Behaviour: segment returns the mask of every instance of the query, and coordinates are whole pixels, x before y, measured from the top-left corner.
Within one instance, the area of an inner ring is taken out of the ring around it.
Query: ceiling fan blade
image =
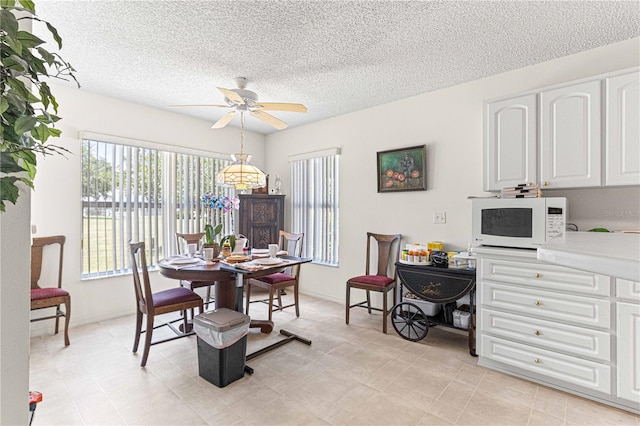
[[[287,126],[287,124],[281,120],[265,112],[258,110],[250,112],[252,115],[264,122],[270,125],[279,130],[285,129]]]
[[[172,108],[176,108],[195,107],[224,107],[228,108],[229,106],[230,105],[222,104],[193,104],[191,105],[170,105],[167,107]]]
[[[217,129],[225,127],[232,119],[236,113],[236,110],[232,110],[217,121],[212,127],[213,129]]]
[[[255,103],[257,107],[261,107],[262,110],[269,111],[278,111],[301,112],[307,112],[307,108],[303,104],[295,103],[288,103],[266,102]]]
[[[223,88],[218,87],[218,91],[219,90],[231,101],[238,104],[242,105],[246,104],[245,103],[241,96],[239,95],[235,92],[231,90]]]

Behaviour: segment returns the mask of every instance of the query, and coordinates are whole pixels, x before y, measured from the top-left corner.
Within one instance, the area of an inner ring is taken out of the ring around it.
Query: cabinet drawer
[[[527,345],[511,342],[490,336],[482,335],[481,356],[486,358],[522,369],[543,376],[610,394],[611,390],[611,367],[603,364],[553,352]]]
[[[624,279],[616,278],[616,298],[623,299],[638,303],[640,303],[640,282],[636,282]]]
[[[533,315],[544,319],[584,326],[597,327],[607,329],[611,328],[611,302],[607,300],[596,299],[585,297],[530,289],[487,282],[482,282],[481,301],[483,307],[494,307],[520,314]]]
[[[513,284],[525,285],[529,288],[549,289],[556,291],[564,291],[588,295],[610,296],[610,277],[552,265],[486,258],[482,258],[480,262],[481,278]]]
[[[606,362],[611,361],[611,337],[608,332],[600,331],[542,320],[515,314],[506,313],[483,308],[480,313],[481,321],[481,331],[508,339],[518,340],[524,343],[548,349],[560,351],[582,357],[587,357]]]

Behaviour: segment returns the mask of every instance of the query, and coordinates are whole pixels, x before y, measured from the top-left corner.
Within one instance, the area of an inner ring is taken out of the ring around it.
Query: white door
[[[596,80],[541,92],[540,97],[540,179],[543,188],[564,188],[597,186],[601,185],[601,98],[600,81]]]
[[[605,185],[640,185],[640,72],[634,72],[613,77],[606,79],[606,172]]]
[[[535,183],[537,178],[536,173],[536,94],[531,94],[493,102],[485,103],[484,168],[484,191],[499,191],[503,188],[525,183]]]
[[[617,351],[618,359],[617,366],[618,396],[636,403],[640,403],[640,304],[617,302]]]

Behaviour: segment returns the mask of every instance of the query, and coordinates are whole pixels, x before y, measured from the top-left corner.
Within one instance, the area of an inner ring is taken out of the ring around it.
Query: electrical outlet
[[[446,222],[446,212],[434,212],[433,215],[433,223],[436,224],[445,224]]]
[[[31,227],[31,232],[32,234],[36,234],[37,232],[37,226],[34,224],[32,224]]]

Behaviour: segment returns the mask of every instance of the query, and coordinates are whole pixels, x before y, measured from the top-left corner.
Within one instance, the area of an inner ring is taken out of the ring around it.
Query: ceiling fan
[[[232,89],[218,88],[225,96],[225,104],[180,105],[170,105],[169,108],[198,107],[215,107],[232,108],[232,110],[226,114],[215,123],[212,128],[217,129],[225,127],[232,119],[238,111],[243,112],[248,112],[253,116],[279,130],[287,128],[287,123],[264,111],[269,111],[307,112],[307,108],[303,104],[293,103],[262,102],[258,100],[258,96],[255,92],[245,89],[248,83],[248,79],[243,77],[235,78],[238,89]]]

